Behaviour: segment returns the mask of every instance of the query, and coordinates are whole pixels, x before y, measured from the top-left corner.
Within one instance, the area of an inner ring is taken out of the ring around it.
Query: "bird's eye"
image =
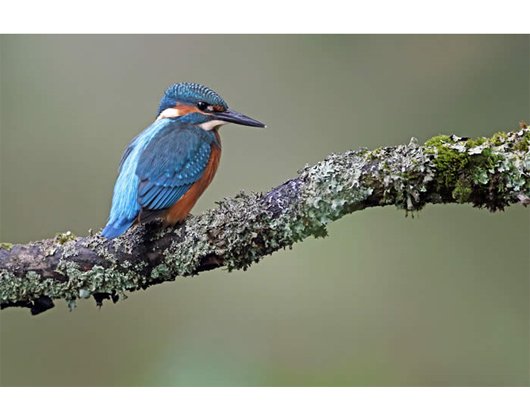
[[[197,108],[202,111],[207,111],[210,106],[210,104],[201,101],[197,103]]]

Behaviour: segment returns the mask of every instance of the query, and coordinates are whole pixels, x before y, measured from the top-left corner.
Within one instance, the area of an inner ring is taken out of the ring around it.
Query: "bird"
[[[180,223],[186,218],[201,195],[210,184],[217,170],[221,154],[221,140],[218,129],[225,124],[232,123],[247,126],[264,128],[265,124],[231,109],[223,98],[211,89],[198,83],[183,82],[169,86],[161,97],[156,120],[129,143],[122,156],[114,188],[110,212],[107,223],[101,232],[103,237],[110,240],[120,236],[136,223],[147,223],[160,218],[166,226]]]

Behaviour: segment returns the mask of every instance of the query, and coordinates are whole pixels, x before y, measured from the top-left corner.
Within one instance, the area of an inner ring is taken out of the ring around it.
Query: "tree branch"
[[[118,300],[124,293],[214,268],[245,269],[265,256],[311,236],[320,237],[326,234],[325,225],[349,213],[371,207],[394,205],[409,212],[420,210],[426,203],[468,203],[495,211],[515,203],[528,204],[530,193],[530,129],[524,126],[517,132],[496,134],[489,138],[459,138],[455,136],[436,136],[419,147],[413,138],[409,144],[372,150],[358,150],[330,156],[313,166],[307,166],[295,177],[265,194],[243,194],[221,201],[217,207],[198,216],[190,217],[180,227],[164,229],[157,225],[137,226],[115,240],[107,241],[99,235],[77,238],[67,233],[53,238],[22,245],[0,244],[0,295],[2,308],[17,306],[30,308],[34,315],[52,307],[55,299],[65,299],[73,307],[77,299],[93,297],[99,305],[105,299]]]

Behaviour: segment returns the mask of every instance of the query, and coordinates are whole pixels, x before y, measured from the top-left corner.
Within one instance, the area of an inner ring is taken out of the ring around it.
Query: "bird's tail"
[[[102,231],[103,236],[108,239],[113,239],[123,234],[126,230],[130,228],[134,222],[135,219],[130,220],[124,219],[126,220],[109,221]]]

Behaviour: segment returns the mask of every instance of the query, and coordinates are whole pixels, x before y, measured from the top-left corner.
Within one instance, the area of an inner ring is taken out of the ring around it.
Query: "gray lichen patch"
[[[301,199],[304,205],[302,209],[302,217],[306,219],[306,223],[312,226],[317,237],[326,224],[340,217],[344,214],[346,206],[364,201],[373,191],[372,187],[362,184],[361,179],[363,172],[363,168],[367,162],[366,151],[350,152],[341,155],[332,155],[315,165],[304,170],[300,175],[304,183],[301,195]]]
[[[270,229],[272,215],[267,209],[264,201],[256,194],[246,194],[242,193],[231,199],[226,199],[218,203],[217,209],[209,211],[198,217],[193,218],[190,222],[186,224],[181,232],[180,240],[174,242],[164,252],[164,271],[168,268],[172,276],[179,275],[190,275],[195,274],[200,263],[207,256],[214,255],[218,257],[229,270],[237,268],[245,268],[253,262],[258,261],[262,255],[260,251],[264,248],[269,248],[275,244],[270,244],[266,234]]]
[[[3,249],[8,251],[12,249],[13,248],[13,244],[12,243],[2,242],[0,244],[0,249]]]
[[[373,164],[375,177],[371,180],[377,185],[382,178],[382,189],[379,196],[379,205],[394,205],[407,211],[420,210],[427,202],[427,193],[430,185],[435,176],[435,171],[431,160],[423,147],[418,146],[415,140],[406,145],[399,145],[394,150],[386,148],[372,154]]]
[[[67,242],[72,241],[76,239],[76,236],[70,231],[69,231],[62,233],[58,233],[55,238],[58,243],[60,244],[64,244]]]
[[[230,270],[245,269],[265,256],[301,241],[310,236],[325,237],[327,224],[349,213],[369,207],[393,205],[408,212],[419,210],[428,203],[468,203],[497,210],[513,203],[528,204],[530,193],[530,133],[527,127],[514,133],[496,133],[489,138],[483,137],[471,139],[452,136],[435,136],[420,146],[414,138],[409,144],[372,150],[358,150],[329,156],[324,160],[301,170],[298,177],[288,181],[264,195],[240,193],[235,197],[222,200],[216,207],[173,228],[158,228],[154,226],[136,226],[117,239],[109,241],[99,235],[77,238],[67,232],[52,239],[26,245],[0,246],[0,295],[2,306],[19,305],[25,306],[43,300],[47,310],[54,299],[64,299],[74,305],[77,299],[93,296],[100,303],[102,295],[111,296],[114,301],[126,293],[183,276],[192,276],[201,271],[222,266]]]

